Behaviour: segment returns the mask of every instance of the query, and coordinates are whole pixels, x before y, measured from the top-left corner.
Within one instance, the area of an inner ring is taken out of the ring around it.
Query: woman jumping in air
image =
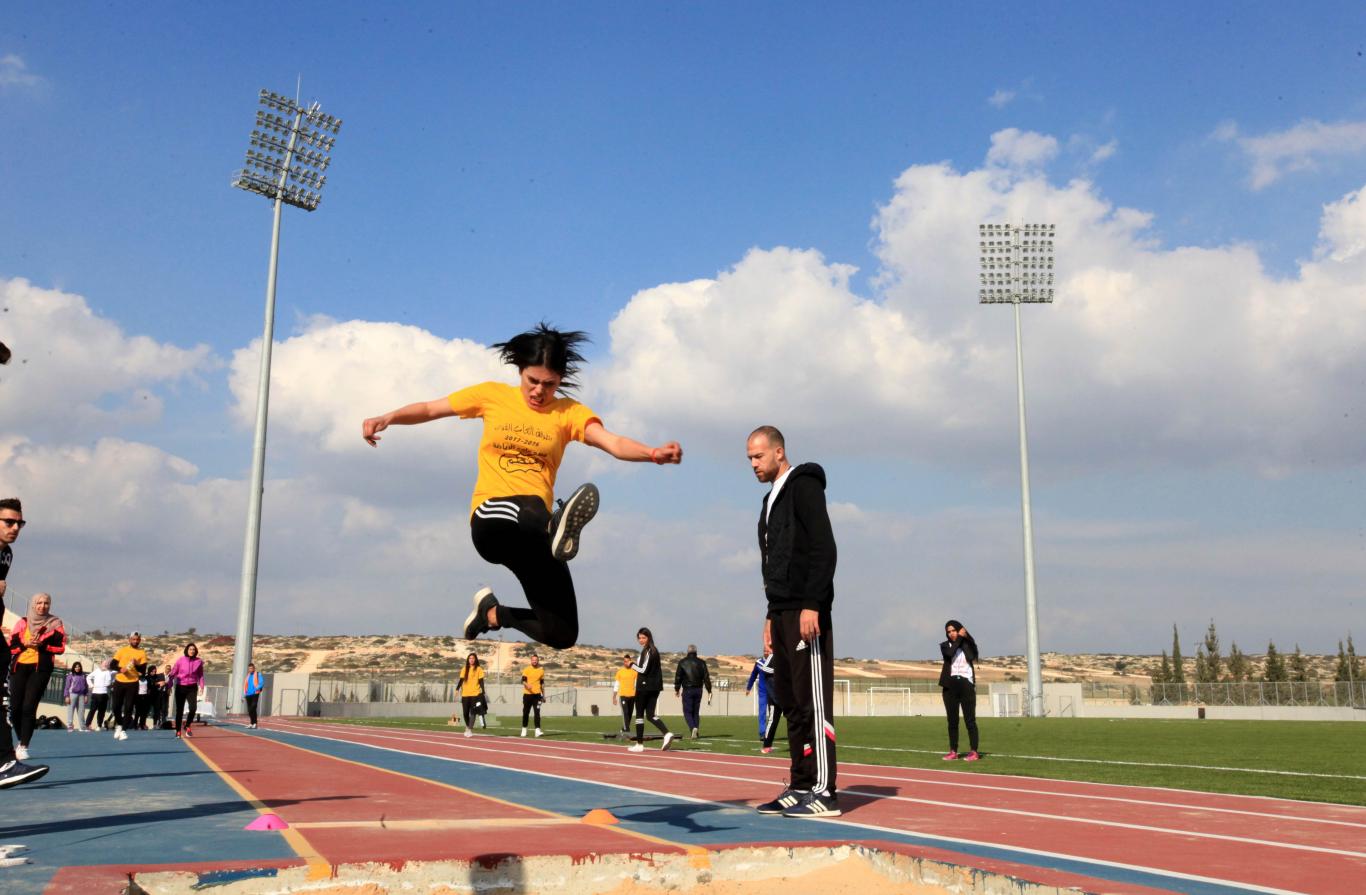
[[[483,419],[483,431],[478,452],[478,473],[471,504],[471,535],[476,550],[484,560],[510,568],[523,587],[529,608],[503,606],[487,586],[475,593],[473,609],[465,622],[463,637],[473,639],[487,631],[510,627],[551,648],[562,649],[575,645],[578,635],[577,601],[567,564],[578,552],[581,529],[594,517],[600,500],[597,487],[584,483],[556,508],[554,494],[556,473],[568,443],[579,440],[621,460],[661,464],[682,462],[682,449],[676,441],[653,447],[607,430],[595,413],[570,397],[557,397],[558,391],[573,391],[583,359],[577,348],[588,338],[582,331],[559,332],[542,324],[493,347],[505,362],[519,369],[519,385],[487,382],[457,391],[444,398],[411,404],[363,421],[362,434],[367,444],[377,445],[380,433],[392,425],[412,425],[452,416]]]

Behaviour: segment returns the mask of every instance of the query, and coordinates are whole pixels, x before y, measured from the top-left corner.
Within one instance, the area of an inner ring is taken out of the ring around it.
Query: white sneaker
[[[640,743],[637,743],[629,747],[628,751],[633,752],[641,752],[645,751],[644,745]]]
[[[22,745],[16,745],[14,749],[14,755],[16,760],[22,762],[27,761],[30,756],[27,748]]]
[[[542,737],[544,734],[541,728],[536,728],[534,733],[536,738]]]
[[[520,737],[524,738],[528,736],[527,728],[521,728]]]
[[[661,751],[667,751],[675,738],[673,733],[669,732],[664,734],[663,741],[661,748]]]
[[[463,735],[467,738],[470,738],[474,736],[473,730],[467,727]]]
[[[114,739],[119,740],[127,740],[127,735],[125,731],[124,731],[122,727],[116,727],[114,733]]]

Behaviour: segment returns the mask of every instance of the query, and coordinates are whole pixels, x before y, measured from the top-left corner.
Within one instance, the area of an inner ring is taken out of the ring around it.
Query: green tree
[[[1233,682],[1243,682],[1248,679],[1250,667],[1248,660],[1235,641],[1232,643],[1226,666],[1228,671],[1226,680]]]
[[[1212,619],[1203,642],[1197,649],[1196,664],[1196,677],[1197,683],[1217,683],[1220,679],[1221,658],[1219,640],[1214,622]]]
[[[1166,684],[1171,682],[1172,676],[1172,671],[1168,655],[1164,649],[1161,656],[1161,662],[1159,667],[1151,673],[1150,678],[1153,684]]]
[[[1171,657],[1172,664],[1170,682],[1183,685],[1186,681],[1178,631],[1174,623],[1172,627],[1173,635],[1173,641]]]
[[[1310,679],[1310,674],[1307,662],[1298,644],[1296,644],[1294,654],[1290,657],[1289,664],[1291,679],[1295,682],[1308,682]]]
[[[1341,640],[1338,644],[1338,661],[1335,671],[1335,680],[1339,682],[1361,682],[1361,670],[1355,650],[1351,635],[1349,633],[1345,650]]]
[[[1267,682],[1276,683],[1289,681],[1290,677],[1284,661],[1276,649],[1274,642],[1268,642],[1263,678]]]

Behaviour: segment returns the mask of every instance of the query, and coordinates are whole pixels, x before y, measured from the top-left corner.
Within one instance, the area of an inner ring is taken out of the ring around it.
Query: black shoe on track
[[[15,760],[0,767],[0,789],[5,789],[36,780],[42,777],[48,773],[50,767],[43,765],[28,765]]]
[[[811,793],[804,793],[800,803],[781,812],[784,817],[803,818],[838,817],[841,813],[836,796],[832,793],[823,794]]]
[[[488,610],[499,605],[497,600],[491,588],[485,587],[475,593],[473,600],[474,608],[465,621],[462,635],[464,639],[471,640],[490,630],[495,629],[487,621]]]
[[[782,814],[789,809],[798,806],[809,793],[787,787],[778,797],[771,801],[756,806],[756,811],[761,814],[772,815]]]
[[[550,528],[552,554],[555,559],[567,562],[575,557],[579,548],[579,537],[582,530],[595,515],[600,503],[599,489],[591,483],[585,483],[575,490],[567,500],[560,502],[551,519]]]

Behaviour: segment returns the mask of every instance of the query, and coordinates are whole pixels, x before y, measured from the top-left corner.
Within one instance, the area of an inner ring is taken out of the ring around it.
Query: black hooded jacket
[[[837,552],[825,500],[826,477],[822,467],[815,463],[805,463],[792,468],[771,509],[767,505],[772,492],[764,498],[758,526],[764,588],[767,596],[769,617],[780,611],[809,609],[827,613],[831,611],[834,596],[833,581],[836,566]]]
[[[961,648],[968,663],[973,667],[975,676],[975,664],[979,655],[977,646],[972,636],[966,633],[960,633],[956,641],[944,640],[940,645],[943,662],[939,683],[940,687],[949,687],[952,675],[951,670],[954,654]]]

